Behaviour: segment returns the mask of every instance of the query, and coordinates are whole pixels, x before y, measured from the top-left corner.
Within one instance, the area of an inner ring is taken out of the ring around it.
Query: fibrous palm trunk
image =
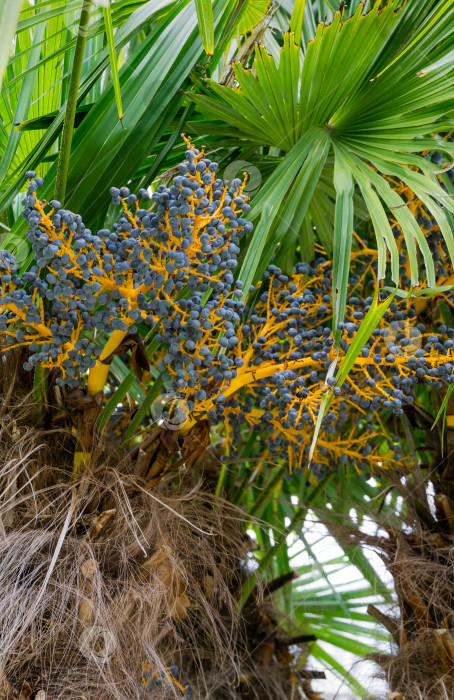
[[[22,371],[20,352],[0,361],[0,455],[0,681],[0,700],[52,700],[80,696],[90,700],[133,700],[164,697],[186,697],[183,686],[176,685],[170,695],[155,684],[156,673],[169,673],[166,668],[178,665],[182,683],[193,685],[193,699],[209,697],[218,700],[317,698],[310,688],[311,672],[305,668],[308,636],[289,637],[281,628],[270,594],[293,579],[293,572],[253,591],[242,611],[237,604],[243,583],[250,573],[246,565],[250,547],[241,527],[244,514],[214,494],[220,463],[212,449],[200,460],[211,435],[205,421],[184,436],[160,426],[149,432],[136,449],[126,450],[112,433],[107,441],[93,430],[101,403],[81,390],[66,396],[49,381],[48,402],[40,414],[35,405],[31,378]],[[299,664],[294,663],[294,644],[303,646]],[[141,672],[148,661],[145,691],[141,692]],[[74,452],[88,455],[75,469]]]
[[[454,430],[448,428],[443,452],[440,426],[431,431],[433,417],[416,405],[408,415],[411,430],[423,429],[426,434],[426,456],[431,456],[430,463],[417,468],[406,480],[391,476],[391,484],[403,499],[402,520],[399,526],[397,514],[391,518],[377,517],[377,522],[386,530],[387,536],[363,538],[366,543],[373,545],[381,555],[394,581],[399,613],[397,617],[385,615],[371,605],[368,610],[392,635],[395,645],[394,653],[381,655],[377,659],[385,672],[392,700],[451,700],[454,696]],[[448,413],[454,413],[454,403],[449,402]]]

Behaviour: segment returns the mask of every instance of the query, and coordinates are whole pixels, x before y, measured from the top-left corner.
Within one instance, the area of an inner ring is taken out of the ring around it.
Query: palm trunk
[[[395,700],[446,700],[454,697],[454,430],[448,428],[442,455],[440,431],[430,430],[433,418],[417,407],[409,415],[412,431],[419,427],[426,431],[428,448],[432,454],[432,466],[427,468],[427,478],[423,482],[419,469],[404,484],[396,477],[392,483],[403,499],[405,513],[403,525],[399,527],[393,515],[393,523],[380,518],[380,524],[386,529],[388,537],[364,538],[377,548],[393,578],[398,602],[398,618],[383,614],[371,605],[368,610],[393,636],[395,647],[394,653],[381,655],[377,660],[385,672],[391,693],[389,697]],[[447,408],[454,412],[454,404]]]
[[[21,349],[0,366],[0,440],[3,458],[0,467],[0,487],[4,494],[0,516],[0,622],[3,630],[0,696],[12,700],[55,700],[65,688],[68,697],[75,697],[75,686],[87,700],[136,700],[142,664],[153,661],[144,674],[145,685],[153,690],[156,673],[163,672],[181,690],[174,697],[186,697],[167,667],[179,665],[181,683],[192,683],[197,694],[223,700],[293,700],[298,697],[318,700],[309,683],[321,675],[306,668],[311,637],[303,632],[294,638],[282,629],[271,595],[294,579],[293,571],[253,590],[243,609],[237,604],[249,572],[246,566],[252,543],[243,534],[244,513],[215,494],[221,464],[210,445],[209,423],[201,421],[185,435],[158,425],[133,449],[126,451],[115,434],[101,435],[94,430],[103,397],[76,390],[69,394],[50,383],[48,407],[40,425],[31,397],[30,375],[21,371]],[[90,456],[83,469],[73,471],[73,455],[81,450]],[[301,646],[299,664],[294,663],[295,644]],[[95,664],[102,654],[102,679]]]

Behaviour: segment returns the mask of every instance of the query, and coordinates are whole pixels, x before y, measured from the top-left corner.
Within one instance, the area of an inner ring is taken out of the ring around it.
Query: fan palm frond
[[[454,204],[437,179],[435,165],[419,154],[433,148],[433,141],[426,136],[451,129],[452,62],[443,58],[449,53],[447,40],[439,41],[439,35],[450,37],[454,31],[454,16],[450,12],[440,13],[441,3],[432,3],[419,30],[420,40],[409,45],[406,52],[400,51],[420,20],[415,15],[415,4],[411,3],[407,13],[398,0],[391,0],[383,9],[378,1],[367,15],[360,4],[352,17],[344,20],[342,11],[336,12],[330,25],[320,24],[304,55],[290,33],[286,34],[278,65],[262,46],[257,48],[253,71],[235,65],[237,87],[229,88],[207,80],[205,92],[192,92],[191,96],[202,111],[222,124],[226,134],[237,139],[240,144],[267,145],[285,154],[255,200],[254,215],[256,229],[247,251],[241,273],[246,285],[258,279],[277,250],[296,241],[310,215],[309,210],[319,187],[320,177],[330,153],[334,156],[333,182],[335,191],[333,247],[348,259],[352,242],[355,183],[360,189],[375,228],[379,253],[379,276],[384,277],[388,250],[394,282],[398,284],[398,253],[389,227],[385,223],[391,210],[404,232],[411,271],[411,285],[419,285],[418,250],[422,253],[428,286],[435,286],[435,273],[430,251],[405,198],[391,191],[383,175],[399,177],[416,196],[423,197],[439,225],[452,259],[454,255],[453,220]],[[345,268],[336,262],[333,288],[339,292],[345,285]],[[438,71],[419,72],[433,61],[443,61]],[[453,146],[440,140],[438,148],[454,156]],[[384,70],[398,56],[398,61]]]

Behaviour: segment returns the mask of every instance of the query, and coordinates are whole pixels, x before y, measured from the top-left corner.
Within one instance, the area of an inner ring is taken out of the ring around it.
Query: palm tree
[[[88,381],[69,392],[39,359],[33,375],[21,370],[28,351],[18,348],[3,363],[2,519],[5,536],[2,546],[5,642],[2,661],[5,693],[19,697],[58,697],[83,683],[87,697],[137,697],[141,671],[151,693],[169,688],[183,696],[191,680],[199,697],[317,697],[309,684],[315,675],[309,653],[341,678],[362,698],[366,692],[323,643],[360,654],[377,649],[383,634],[365,623],[365,611],[357,602],[374,596],[376,606],[393,599],[364,554],[345,541],[338,519],[325,510],[326,497],[335,504],[346,483],[357,511],[375,489],[351,478],[355,469],[343,469],[320,485],[302,477],[286,482],[286,457],[270,454],[260,430],[239,438],[236,451],[222,462],[221,428],[203,416],[178,431],[163,428],[161,398],[170,386],[164,370],[167,344],[157,326],[133,334],[117,328],[108,341],[101,325],[81,349],[98,358]],[[286,272],[320,254],[322,245],[332,263],[333,347],[340,347],[339,323],[346,315],[350,270],[364,253],[352,230],[359,231],[373,253],[375,226],[378,261],[367,262],[367,272],[382,278],[389,254],[392,284],[399,281],[399,253],[389,221],[390,210],[403,230],[411,285],[425,272],[429,284],[435,287],[437,267],[413,209],[385,178],[399,178],[431,212],[446,245],[447,265],[453,259],[451,182],[437,164],[416,154],[435,148],[432,133],[450,130],[452,2],[381,4],[365,8],[357,0],[339,11],[329,2],[276,3],[226,0],[149,3],[116,0],[107,7],[87,0],[52,0],[22,7],[17,28],[11,11],[5,26],[15,43],[4,74],[0,105],[1,124],[0,213],[6,251],[15,252],[21,275],[30,273],[34,258],[20,213],[26,170],[46,179],[38,197],[62,202],[66,210],[80,212],[90,230],[110,230],[119,213],[108,191],[124,183],[133,191],[170,184],[187,147],[179,138],[183,130],[217,162],[227,181],[249,170],[246,192],[260,188],[248,217],[256,226],[246,245],[240,242],[238,276],[246,291],[261,278],[272,258]],[[320,563],[313,551],[311,564],[302,564],[289,552],[291,532],[311,552],[306,532],[315,511],[342,546],[342,556]],[[354,593],[339,590],[330,582],[330,572],[352,564],[361,572],[362,587]],[[382,418],[375,425],[362,423],[359,432],[373,430],[379,444],[389,443],[390,429]],[[13,279],[11,259],[3,254],[1,270]],[[436,140],[437,151],[452,154],[451,142]],[[33,318],[26,323],[45,335],[45,323]],[[377,325],[387,309],[382,305],[369,318]],[[44,319],[50,311],[51,294],[40,306]],[[372,329],[368,321],[357,337],[366,341]],[[149,415],[160,410],[158,424],[150,430]],[[323,466],[324,445],[320,439],[316,463]],[[57,236],[56,225],[48,220],[47,233]],[[263,42],[253,57],[255,37]],[[263,301],[251,295],[256,311]],[[233,74],[226,64],[236,58]]]

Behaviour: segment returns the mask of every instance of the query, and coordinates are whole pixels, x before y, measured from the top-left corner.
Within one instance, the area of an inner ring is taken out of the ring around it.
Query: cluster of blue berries
[[[332,264],[323,257],[298,265],[291,276],[272,264],[257,285],[247,290],[234,277],[241,238],[253,229],[244,217],[251,208],[243,192],[245,183],[236,178],[228,187],[216,176],[217,165],[187,142],[186,159],[170,187],[160,184],[146,209],[147,191],[131,194],[128,188],[111,188],[112,204],[123,206],[123,213],[116,224],[95,234],[86,228],[80,216],[63,209],[58,201],[46,203],[36,197],[42,181],[30,172],[23,214],[30,227],[27,234],[35,255],[36,265],[20,276],[13,255],[0,251],[0,330],[10,346],[27,345],[31,351],[25,369],[39,365],[60,370],[59,383],[77,387],[82,372],[95,368],[102,350],[93,339],[95,332],[145,334],[152,325],[161,348],[153,360],[161,372],[170,398],[169,413],[185,406],[180,422],[183,434],[202,418],[224,427],[227,457],[235,453],[244,435],[252,430],[259,438],[264,461],[284,459],[292,469],[306,463],[321,401],[328,389],[336,400],[324,418],[313,466],[317,476],[346,462],[364,474],[401,458],[399,439],[390,437],[387,451],[383,449],[383,431],[377,430],[376,411],[386,410],[400,416],[413,401],[415,384],[424,384],[437,390],[454,382],[454,329],[444,324],[427,329],[418,320],[418,300],[410,299],[391,304],[380,325],[366,342],[347,379],[340,385],[334,376],[326,380],[327,371],[336,357],[340,366],[373,301],[368,290],[377,283],[377,255],[362,241],[352,255],[346,316],[339,326],[342,336],[339,350],[335,349],[332,333]],[[440,241],[437,263],[440,275],[448,270]],[[407,259],[401,254],[401,277],[406,271]],[[426,234],[437,236],[432,220]],[[428,216],[420,204],[420,218]]]
[[[386,437],[383,431],[377,430],[376,411],[384,410],[399,415],[414,401],[413,391],[416,384],[423,384],[437,389],[454,382],[454,328],[441,324],[432,332],[426,332],[424,325],[418,322],[414,299],[391,304],[380,325],[366,342],[347,379],[340,386],[334,376],[326,380],[327,371],[337,354],[331,330],[332,310],[331,300],[332,264],[321,256],[311,265],[304,263],[297,266],[291,277],[272,264],[255,290],[256,301],[252,307],[234,308],[231,320],[235,342],[220,355],[199,343],[185,365],[185,353],[177,354],[182,363],[181,373],[173,375],[175,395],[186,400],[192,421],[203,417],[225,426],[227,455],[234,455],[245,434],[253,432],[260,436],[263,459],[272,462],[282,458],[293,468],[307,464],[312,437],[322,398],[327,390],[331,390],[336,400],[324,418],[312,470],[320,477],[323,472],[347,464],[366,474],[380,467],[397,464],[402,458],[399,438],[390,436],[386,453],[383,448]],[[342,335],[339,352],[340,365],[372,302],[365,290],[376,266],[376,259],[367,248],[354,252],[345,320],[338,325]],[[165,355],[160,366],[171,372]]]
[[[181,164],[171,187],[160,185],[152,196],[151,211],[143,207],[149,195],[144,189],[135,196],[126,188],[111,188],[113,204],[123,204],[123,214],[111,228],[93,232],[86,227],[81,216],[64,209],[55,199],[48,204],[38,199],[37,190],[44,182],[32,172],[26,173],[30,180],[24,200],[23,216],[30,226],[26,236],[32,245],[36,264],[19,277],[13,256],[2,252],[0,320],[0,330],[10,344],[28,345],[31,353],[24,367],[29,370],[38,365],[60,370],[59,384],[74,387],[79,384],[81,373],[94,367],[101,351],[93,339],[95,330],[105,333],[137,333],[139,323],[149,327],[162,322],[168,340],[170,331],[191,350],[204,334],[210,334],[214,327],[206,313],[222,311],[219,320],[225,324],[225,342],[231,345],[228,310],[221,311],[229,294],[234,305],[242,295],[241,284],[235,283],[232,272],[236,266],[240,239],[253,228],[242,216],[251,209],[243,193],[244,183],[237,178],[227,187],[216,175],[217,166],[188,142],[187,161]],[[201,301],[208,296],[208,305],[202,312]],[[167,356],[172,357],[175,344],[170,344]]]

